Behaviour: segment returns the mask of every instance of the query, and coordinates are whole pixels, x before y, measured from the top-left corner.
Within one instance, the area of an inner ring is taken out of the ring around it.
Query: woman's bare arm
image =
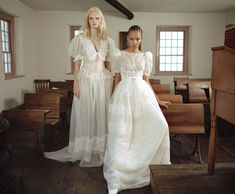
[[[111,73],[111,65],[110,60],[105,60],[104,64],[105,62],[105,68],[109,70]]]
[[[80,98],[80,90],[79,86],[78,79],[77,79],[80,68],[81,62],[81,60],[77,60],[79,61],[75,61],[74,66],[74,79],[73,88],[73,92],[76,97]]]
[[[112,92],[112,94],[118,84],[121,80],[121,76],[120,73],[115,73],[115,76],[114,83]]]

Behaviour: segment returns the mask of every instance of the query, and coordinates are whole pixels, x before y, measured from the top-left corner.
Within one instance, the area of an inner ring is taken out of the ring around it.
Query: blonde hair
[[[91,29],[90,25],[89,24],[89,15],[93,12],[97,13],[97,14],[100,18],[100,24],[98,28],[98,37],[102,39],[106,39],[107,37],[107,30],[105,21],[102,11],[97,7],[93,7],[89,9],[86,16],[85,20],[85,24],[83,28],[84,34],[88,37],[90,37]]]

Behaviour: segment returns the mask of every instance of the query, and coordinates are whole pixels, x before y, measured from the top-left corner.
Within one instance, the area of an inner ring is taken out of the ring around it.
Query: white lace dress
[[[108,188],[121,190],[141,187],[150,184],[150,175],[149,164],[170,164],[170,153],[169,132],[168,125],[164,117],[153,92],[151,88],[145,80],[143,80],[143,74],[149,76],[152,68],[152,52],[140,53],[131,53],[124,51],[122,51],[116,62],[116,72],[121,72],[121,81],[117,86],[111,99],[109,107],[109,113],[108,126],[109,124],[108,138],[104,161],[104,176],[108,184]]]
[[[82,34],[78,34],[70,43],[69,54],[77,60],[82,60],[82,65],[79,72],[78,77],[77,77],[80,89],[80,100],[74,95],[71,115],[70,128],[69,145],[63,149],[55,152],[50,152],[44,153],[45,157],[63,162],[68,161],[74,162],[80,160],[80,166],[88,167],[95,166],[100,166],[103,164],[103,160],[107,135],[107,126],[108,106],[110,98],[112,83],[112,74],[105,68],[104,63],[105,59],[109,58],[114,59],[120,52],[115,46],[114,41],[108,37],[107,40],[101,40],[101,46],[98,52],[89,38]]]

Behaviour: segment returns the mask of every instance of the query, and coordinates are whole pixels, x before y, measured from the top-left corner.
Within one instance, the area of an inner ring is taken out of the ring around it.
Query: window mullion
[[[9,78],[15,75],[16,74],[15,69],[15,62],[14,55],[15,57],[14,50],[14,17],[9,15],[5,13],[0,11],[0,27],[1,25],[0,31],[0,35],[2,58],[2,63],[4,67],[4,71],[6,79],[7,78]]]

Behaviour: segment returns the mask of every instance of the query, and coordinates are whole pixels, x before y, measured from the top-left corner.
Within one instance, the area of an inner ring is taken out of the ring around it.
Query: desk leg
[[[212,119],[210,135],[209,145],[208,156],[208,173],[210,174],[214,174],[215,161],[216,151],[216,142],[217,136],[216,138],[217,132],[217,128],[216,124],[217,120],[216,115],[213,115]]]

